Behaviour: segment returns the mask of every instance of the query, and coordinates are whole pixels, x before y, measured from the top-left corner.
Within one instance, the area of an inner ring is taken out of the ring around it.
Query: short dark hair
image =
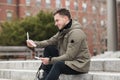
[[[68,10],[64,8],[61,8],[57,10],[53,13],[54,17],[56,14],[60,14],[61,15],[66,16],[70,19],[71,19],[71,15],[69,11],[70,10]]]

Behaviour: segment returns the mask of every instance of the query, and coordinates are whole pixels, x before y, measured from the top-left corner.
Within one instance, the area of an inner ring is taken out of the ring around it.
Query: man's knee
[[[48,45],[50,46],[45,47],[45,50],[50,50],[54,48],[54,46],[52,45]]]
[[[58,61],[54,63],[53,66],[56,67],[63,67],[64,65],[64,61]]]
[[[59,54],[57,49],[56,46],[52,45],[48,45],[50,46],[45,47],[44,52],[44,57],[50,57],[48,56],[55,57],[59,55],[57,54]]]

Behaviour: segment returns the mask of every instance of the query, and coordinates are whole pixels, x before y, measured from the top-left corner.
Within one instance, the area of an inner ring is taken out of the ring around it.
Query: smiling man
[[[89,71],[90,61],[90,55],[88,47],[85,33],[81,30],[81,26],[78,22],[71,19],[71,16],[69,10],[65,9],[66,8],[63,8],[56,10],[53,15],[55,16],[54,17],[55,25],[57,26],[59,30],[54,36],[47,40],[41,41],[37,41],[27,40],[27,43],[28,47],[34,47],[31,43],[31,41],[35,43],[37,46],[38,47],[45,48],[44,53],[44,57],[41,57],[40,60],[42,60],[43,64],[41,65],[43,65],[42,69],[44,70],[43,78],[39,79],[42,80],[58,80],[61,73],[62,74],[73,74],[71,75],[79,74],[83,74],[88,72]]]

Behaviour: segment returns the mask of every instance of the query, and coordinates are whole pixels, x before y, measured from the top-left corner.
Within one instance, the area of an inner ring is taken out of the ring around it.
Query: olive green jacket
[[[61,56],[55,57],[52,58],[50,63],[53,63],[57,61],[65,61],[65,64],[74,70],[81,72],[88,72],[90,64],[90,54],[88,48],[86,37],[85,33],[79,28],[81,27],[79,23],[75,21],[72,21],[72,24],[70,28],[66,29],[65,29],[61,32],[59,32],[55,35],[49,39],[48,40],[40,41],[35,41],[35,42],[38,46],[39,47],[45,47],[49,45],[56,45],[58,46],[59,54]]]

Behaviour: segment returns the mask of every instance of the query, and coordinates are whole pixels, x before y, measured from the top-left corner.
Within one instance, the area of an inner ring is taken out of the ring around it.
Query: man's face
[[[60,31],[64,26],[65,26],[67,21],[66,16],[60,15],[61,14],[57,14],[55,15],[54,16],[55,26],[57,26]]]

